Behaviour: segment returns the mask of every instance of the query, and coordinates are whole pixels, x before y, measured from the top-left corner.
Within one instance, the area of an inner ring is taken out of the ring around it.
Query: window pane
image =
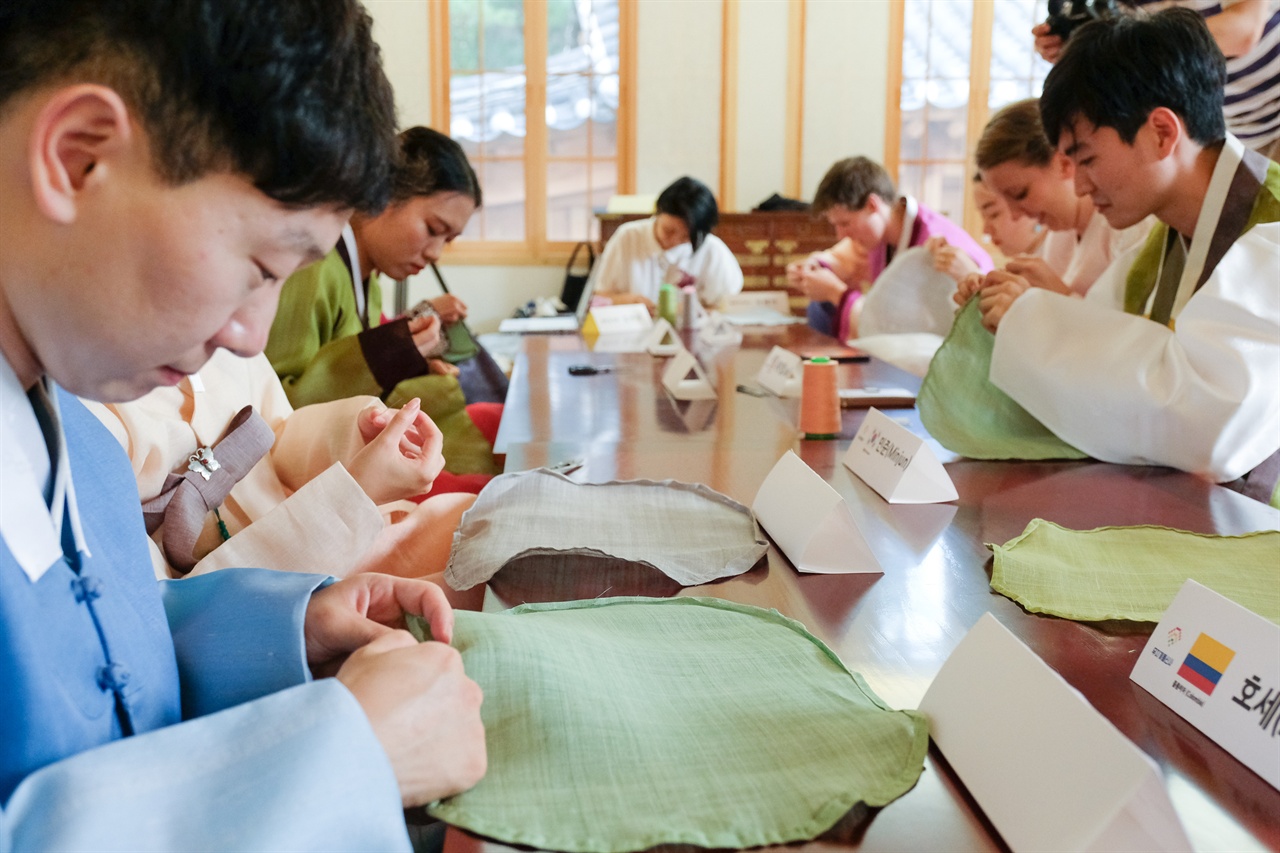
[[[972,0],[932,0],[927,4],[929,17],[928,74],[932,78],[968,79],[970,70],[970,53],[972,45]]]
[[[963,163],[952,163],[938,164],[929,164],[923,175],[923,186],[918,200],[924,204],[955,222],[962,221],[966,177]]]
[[[988,106],[994,109],[1016,100],[1039,95],[1044,79],[1050,67],[1035,53],[1030,28],[1047,17],[1046,0],[995,0],[992,38],[991,81]]]
[[[525,239],[525,195],[524,166],[522,161],[482,161],[473,163],[482,186],[484,205],[471,220],[461,239],[473,239],[499,241],[521,241]]]
[[[951,108],[930,110],[928,118],[928,134],[926,142],[927,157],[931,160],[947,159],[964,161],[967,155],[966,141],[967,127],[967,95],[960,106]]]
[[[577,241],[595,238],[598,234],[597,222],[594,215],[594,208],[603,206],[616,191],[616,162],[600,160],[592,162],[572,162],[552,163],[548,164],[547,237],[549,241]]]
[[[450,47],[450,64],[453,71],[477,71],[480,67],[480,19],[481,5],[473,0],[450,0],[448,12]]]
[[[918,199],[922,197],[922,188],[921,181],[923,173],[922,167],[916,164],[903,164],[900,168],[900,177],[897,188],[899,193],[905,195],[910,195]]]

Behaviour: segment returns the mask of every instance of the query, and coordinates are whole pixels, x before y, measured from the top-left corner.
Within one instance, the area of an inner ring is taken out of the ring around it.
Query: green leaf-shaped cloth
[[[1158,622],[1186,580],[1193,579],[1271,621],[1280,625],[1280,531],[1260,531],[1237,536],[1215,536],[1156,526],[1105,527],[1084,531],[1071,530],[1038,518],[1031,521],[1021,535],[1003,545],[989,545],[995,554],[991,587],[1029,610],[1079,621],[1123,620]]]
[[[796,622],[771,611],[710,599],[615,598],[523,606],[501,613],[458,613],[454,640],[469,675],[483,687],[489,770],[476,788],[431,806],[432,816],[500,841],[554,850],[617,853],[677,842],[715,848],[742,848],[811,838],[831,827],[855,805],[883,806],[912,788],[920,774],[928,739],[927,722],[915,711],[891,711],[831,651]]]
[[[977,301],[974,297],[962,308],[945,340],[933,358],[918,395],[917,404],[922,423],[932,437],[949,450],[972,459],[1012,459],[1027,460],[1088,458],[1086,454],[1063,441],[989,380],[995,337],[982,326]]]

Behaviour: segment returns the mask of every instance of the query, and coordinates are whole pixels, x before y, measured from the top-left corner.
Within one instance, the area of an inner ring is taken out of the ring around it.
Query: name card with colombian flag
[[[916,504],[945,502],[957,499],[958,495],[954,485],[945,469],[923,440],[872,406],[868,412],[842,460],[846,466],[890,503]]]
[[[1131,674],[1133,680],[1263,778],[1272,786],[1280,789],[1280,627],[1193,580],[1186,581],[1151,636]]]
[[[929,718],[931,738],[1012,851],[1190,851],[1192,847],[1175,812],[1157,766],[1048,665],[989,613],[983,615],[947,659],[918,707]]]

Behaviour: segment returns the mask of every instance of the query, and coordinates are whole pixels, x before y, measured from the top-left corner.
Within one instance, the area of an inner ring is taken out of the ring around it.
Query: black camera
[[[1065,44],[1077,27],[1091,21],[1116,17],[1121,13],[1119,0],[1048,0],[1048,17],[1045,22],[1049,25],[1049,33],[1060,37]]]

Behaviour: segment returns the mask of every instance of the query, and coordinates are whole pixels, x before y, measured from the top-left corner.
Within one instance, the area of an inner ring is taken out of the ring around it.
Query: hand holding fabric
[[[978,272],[978,266],[969,255],[947,242],[945,237],[935,236],[926,241],[925,246],[931,254],[935,270],[947,275],[957,282],[961,281],[969,274]]]
[[[425,494],[444,466],[442,451],[443,438],[439,429],[420,409],[420,402],[415,398],[391,416],[384,427],[346,464],[348,471],[374,503],[380,504]],[[365,409],[358,421],[363,436],[392,410],[365,415]]]
[[[412,336],[414,344],[425,360],[439,354],[442,328],[440,315],[429,315],[409,318],[409,330]]]
[[[982,314],[983,326],[994,333],[1014,301],[1032,287],[1027,280],[1005,270],[995,270],[987,275],[979,295],[979,308]]]
[[[953,295],[953,301],[961,308],[977,293],[982,289],[986,276],[980,272],[974,272],[959,280],[956,292]]]
[[[452,639],[454,614],[441,588],[436,584],[423,580],[402,578],[384,574],[369,573],[352,576],[318,590],[312,595],[308,605],[304,630],[308,663],[318,676],[343,664],[349,655],[381,637],[403,633],[407,637],[412,637],[404,630],[406,613],[424,618],[430,626],[433,639],[447,644]]]
[[[407,631],[390,631],[352,654],[336,676],[360,703],[388,757],[399,784],[404,807],[426,804],[471,788],[482,778],[488,766],[480,708],[483,697],[480,687],[465,674],[459,652],[440,642],[418,643]]]
[[[1014,274],[1026,279],[1031,286],[1037,287],[1066,295],[1072,295],[1073,291],[1049,266],[1041,257],[1029,255],[1018,255],[1007,263],[1005,269]]]
[[[440,317],[441,321],[447,325],[463,320],[467,315],[467,305],[458,297],[452,294],[445,294],[430,300],[430,304]]]

